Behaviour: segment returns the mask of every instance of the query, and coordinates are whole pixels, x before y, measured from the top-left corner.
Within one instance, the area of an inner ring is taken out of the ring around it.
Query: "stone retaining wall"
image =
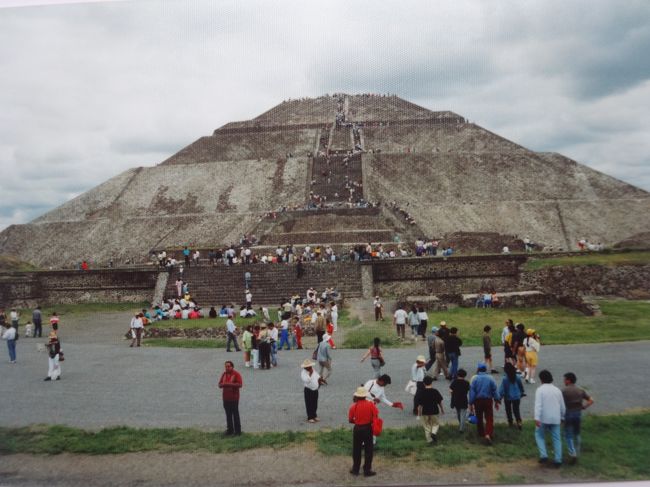
[[[13,306],[28,307],[33,307],[39,304],[66,304],[100,302],[134,302],[151,301],[158,273],[152,270],[134,269],[129,270],[121,269],[109,270],[67,271],[51,271],[13,274],[4,276],[0,282],[0,304],[5,307]]]

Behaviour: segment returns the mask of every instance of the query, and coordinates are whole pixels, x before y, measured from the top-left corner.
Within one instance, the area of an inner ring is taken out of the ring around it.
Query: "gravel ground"
[[[37,343],[44,343],[45,339],[21,338],[18,343],[18,364],[10,365],[6,354],[0,363],[0,426],[22,426],[36,423],[63,424],[92,429],[115,425],[127,425],[137,427],[196,427],[211,430],[223,430],[225,421],[220,394],[216,385],[225,360],[232,359],[245,380],[240,405],[243,429],[247,432],[301,430],[347,426],[347,409],[356,386],[372,377],[369,363],[359,363],[362,350],[334,350],[333,375],[328,386],[321,387],[319,405],[320,424],[306,424],[302,387],[299,377],[301,362],[312,354],[309,350],[279,352],[279,367],[268,371],[244,369],[242,354],[210,349],[131,348],[121,337],[131,316],[127,313],[104,313],[90,316],[77,316],[62,324],[60,334],[66,357],[61,381],[43,382],[47,369],[47,355],[37,350]],[[644,373],[650,341],[639,342],[570,346],[544,346],[540,354],[540,368],[549,367],[559,385],[562,373],[571,370],[577,374],[579,384],[593,393],[596,403],[588,412],[595,414],[612,413],[650,406],[650,378]],[[385,350],[386,372],[392,376],[393,384],[387,388],[387,396],[394,401],[402,401],[407,406],[404,411],[382,407],[386,427],[400,427],[415,424],[410,412],[411,396],[404,392],[415,357],[425,349],[421,342],[416,349]],[[464,348],[460,363],[470,371],[483,354],[479,347]],[[528,396],[522,403],[522,414],[529,419],[532,415],[534,385],[528,385]],[[448,405],[447,381],[441,380],[436,384]],[[629,380],[635,382],[635,393],[630,395]],[[498,362],[502,359],[501,351],[495,350]],[[443,420],[452,421],[452,415],[447,413]],[[497,416],[499,420],[505,420],[502,410]]]

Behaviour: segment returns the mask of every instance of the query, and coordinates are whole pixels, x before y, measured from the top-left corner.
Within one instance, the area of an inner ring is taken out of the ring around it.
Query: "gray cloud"
[[[534,150],[558,152],[649,190],[650,116],[645,112],[650,100],[650,58],[645,51],[650,42],[650,10],[644,0],[498,2],[444,1],[335,2],[327,8],[308,2],[287,1],[205,2],[123,2],[10,9],[0,9],[0,64],[6,74],[0,80],[0,158],[5,196],[0,204],[0,227],[29,220],[131,167],[155,165],[201,136],[230,121],[250,119],[285,99],[336,92],[392,92],[433,110],[452,110],[507,138]]]

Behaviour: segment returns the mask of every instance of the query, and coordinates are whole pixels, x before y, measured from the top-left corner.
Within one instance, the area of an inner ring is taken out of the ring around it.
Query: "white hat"
[[[368,391],[364,388],[366,387],[358,387],[355,392],[353,397],[364,398],[368,397]]]
[[[316,363],[309,359],[305,359],[300,367],[305,368],[314,367],[312,366]]]

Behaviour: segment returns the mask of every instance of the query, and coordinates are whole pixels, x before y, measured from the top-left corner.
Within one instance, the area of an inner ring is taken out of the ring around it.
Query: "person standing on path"
[[[429,446],[434,446],[437,442],[437,434],[439,429],[438,414],[444,414],[444,410],[442,402],[443,398],[439,391],[433,387],[433,378],[427,375],[424,379],[424,388],[416,392],[416,400],[418,404],[418,419],[422,420],[422,425],[424,429],[426,441]]]
[[[520,403],[521,399],[524,395],[524,388],[521,379],[516,372],[516,368],[510,362],[504,365],[504,374],[499,389],[499,397],[504,400],[506,413],[509,426],[513,427],[513,413],[518,429],[522,430],[522,421],[520,411]]]
[[[16,309],[17,308],[12,308],[11,313],[10,311],[11,326],[16,329],[17,336],[18,334],[19,320],[19,316],[20,316]]]
[[[483,330],[482,342],[483,346],[484,356],[484,360],[487,366],[489,371],[494,374],[498,372],[493,365],[491,349],[492,343],[490,334],[492,329],[490,325],[486,325]]]
[[[313,368],[314,362],[308,359],[305,359],[302,364],[301,379],[304,386],[304,397],[307,416],[307,422],[312,423],[320,421],[317,415],[319,388],[322,384],[328,384]]]
[[[223,405],[226,413],[227,425],[227,429],[224,435],[233,435],[237,436],[241,435],[241,430],[240,417],[238,407],[240,395],[240,390],[243,386],[242,376],[234,369],[234,365],[232,361],[225,361],[225,370],[222,374],[218,384],[223,393]]]
[[[379,337],[375,337],[373,341],[373,346],[369,348],[362,358],[360,363],[363,363],[369,356],[371,360],[370,362],[374,372],[375,378],[379,378],[381,374],[381,368],[385,363],[380,345],[381,342]]]
[[[290,312],[284,314],[282,319],[280,323],[280,338],[278,347],[278,350],[282,350],[286,343],[287,350],[291,350],[291,345],[289,339],[289,322]]]
[[[417,392],[424,388],[425,367],[426,359],[422,354],[416,357],[416,361],[413,365],[411,371],[411,379],[416,385],[416,392],[414,396],[413,407],[413,414],[417,415],[418,413]]]
[[[466,379],[467,373],[464,369],[458,369],[457,378],[452,381],[450,385],[451,401],[450,408],[456,409],[458,422],[459,422],[459,433],[464,433],[467,419],[468,401],[468,396],[470,385]]]
[[[428,315],[423,306],[419,306],[418,311],[418,315],[420,322],[418,333],[422,338],[424,342],[426,339],[426,335],[428,324]]]
[[[130,347],[133,347],[137,342],[137,347],[141,347],[141,340],[143,328],[144,326],[142,318],[144,316],[140,313],[137,313],[132,319],[130,324],[132,339]]]
[[[487,374],[487,366],[483,363],[479,363],[477,367],[477,375],[473,377],[470,383],[469,400],[469,404],[471,409],[477,417],[477,432],[479,437],[484,437],[488,445],[492,445],[493,433],[494,429],[493,424],[493,405],[498,411],[500,402],[496,383],[492,376]]]
[[[375,321],[382,321],[384,320],[383,311],[383,305],[379,296],[375,296],[375,298],[373,302],[374,311],[375,315]]]
[[[569,456],[569,464],[575,464],[580,453],[581,441],[580,433],[581,425],[581,412],[592,405],[594,401],[585,390],[576,385],[577,379],[575,374],[571,372],[564,373],[564,381],[565,387],[561,390],[566,407],[564,429],[566,443]]]
[[[323,380],[327,380],[331,375],[332,369],[332,364],[331,345],[329,340],[323,339],[318,346],[317,351],[317,360],[320,367],[320,375],[322,376]],[[325,370],[327,372],[325,375]]]
[[[350,423],[354,424],[353,433],[353,465],[350,473],[355,476],[359,475],[361,466],[361,453],[363,448],[364,454],[364,464],[363,466],[364,476],[368,477],[376,475],[376,472],[372,471],[372,464],[374,447],[373,444],[372,425],[375,418],[378,418],[379,414],[374,402],[366,400],[368,396],[368,391],[363,387],[358,387],[353,396],[353,402],[349,409],[348,415],[348,419]]]
[[[526,333],[527,335],[523,342],[523,346],[525,347],[525,355],[527,367],[526,372],[526,381],[531,384],[535,384],[535,374],[538,361],[538,355],[540,348],[539,336],[536,334],[534,329],[528,329]]]
[[[536,427],[535,430],[535,439],[539,452],[539,463],[544,464],[548,462],[548,456],[545,441],[545,433],[549,432],[551,436],[554,454],[554,458],[553,467],[560,467],[562,463],[562,446],[560,432],[560,426],[565,417],[566,408],[562,392],[556,386],[552,385],[553,379],[552,374],[547,370],[542,370],[539,375],[542,385],[536,390],[535,397],[534,418]]]
[[[244,357],[245,367],[251,367],[251,356],[253,335],[252,330],[252,325],[248,325],[242,335],[242,347],[244,351]]]
[[[60,320],[56,312],[52,312],[52,314],[49,321],[52,331],[58,333],[59,324]]]
[[[7,341],[7,345],[11,365],[16,363],[16,340],[17,332],[15,328],[6,323],[5,322],[2,332],[2,339]]]
[[[60,380],[61,374],[60,357],[61,359],[61,345],[56,332],[52,331],[49,335],[49,341],[47,346],[48,356],[48,374],[44,381],[51,381]]]
[[[401,305],[398,305],[398,309],[395,312],[393,318],[393,324],[396,328],[398,339],[405,339],[405,328],[408,315]]]
[[[442,370],[445,377],[449,377],[449,374],[447,366],[446,353],[445,342],[440,335],[440,328],[435,333],[432,347],[435,352],[435,365],[434,372],[431,374],[434,380],[438,380],[438,376]]]
[[[34,325],[34,337],[42,337],[42,315],[40,306],[37,306],[32,313],[32,321]]]
[[[419,332],[420,324],[419,314],[416,306],[412,306],[411,310],[408,314],[408,321],[411,328],[411,338],[415,341],[417,340],[417,336]]]
[[[461,354],[460,348],[463,342],[458,336],[458,330],[455,326],[450,329],[450,334],[445,344],[445,350],[450,362],[451,366],[448,378],[451,380],[455,379],[457,374],[458,368],[459,358]]]
[[[237,340],[236,331],[237,329],[233,320],[230,314],[226,322],[226,330],[227,336],[226,351],[231,352],[230,346],[232,341],[234,344],[235,349],[238,353],[240,350]]]

